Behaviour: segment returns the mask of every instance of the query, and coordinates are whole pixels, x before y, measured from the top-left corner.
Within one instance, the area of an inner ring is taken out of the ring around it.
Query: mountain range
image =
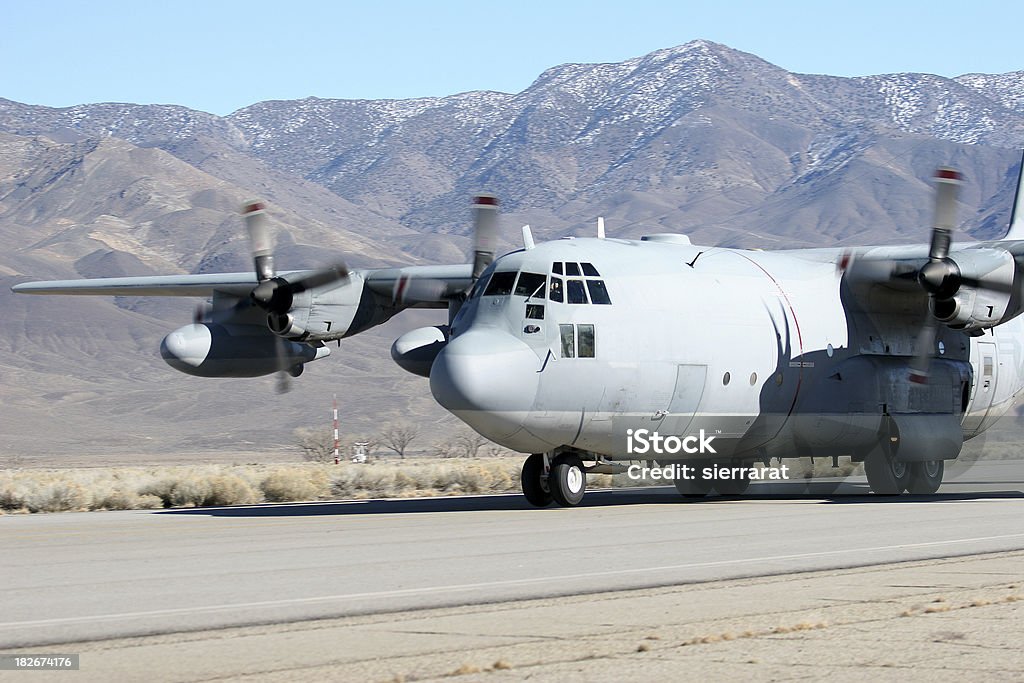
[[[13,297],[8,285],[28,279],[246,270],[252,266],[236,207],[251,196],[267,200],[278,237],[279,268],[313,267],[343,258],[354,266],[462,262],[469,247],[468,198],[483,189],[502,197],[504,247],[517,247],[520,224],[530,223],[538,239],[594,234],[596,217],[604,215],[610,236],[634,237],[653,232],[685,232],[697,243],[774,248],[925,241],[932,217],[930,174],[939,165],[952,165],[965,174],[957,239],[991,239],[1006,228],[1024,140],[1024,72],[946,77],[923,74],[891,74],[851,78],[790,73],[757,57],[712,42],[696,41],[614,64],[567,64],[548,69],[523,93],[473,92],[438,98],[378,101],[310,99],[260,102],[223,117],[171,105],[87,104],[58,110],[0,99],[0,437],[0,455],[63,456],[69,451],[143,453],[273,448],[290,443],[292,428],[325,422],[333,392],[342,404],[343,428],[369,434],[377,423],[407,417],[428,425],[426,439],[441,438],[458,423],[433,404],[425,379],[407,375],[389,360],[389,342],[405,329],[437,321],[438,313],[405,314],[378,330],[346,340],[331,358],[311,365],[286,398],[272,394],[272,380],[201,380],[176,374],[164,365],[157,352],[161,336],[189,320],[195,301]]]

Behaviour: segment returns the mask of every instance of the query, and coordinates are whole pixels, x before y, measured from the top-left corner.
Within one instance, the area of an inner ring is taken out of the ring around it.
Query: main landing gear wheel
[[[532,454],[527,459],[523,466],[521,474],[521,485],[524,496],[530,504],[539,507],[547,507],[552,501],[552,497],[544,471],[544,454]]]
[[[577,455],[566,453],[556,457],[552,463],[548,478],[548,485],[551,492],[551,496],[558,505],[565,507],[577,506],[583,498],[586,487],[586,475],[582,461]]]
[[[700,462],[694,462],[687,471],[695,476],[692,478],[686,478],[681,476],[674,479],[673,482],[677,490],[684,498],[693,499],[705,498],[712,491],[712,481],[698,476],[703,473],[703,468],[708,463]]]
[[[911,469],[910,464],[897,460],[884,448],[880,445],[875,447],[866,457],[864,461],[865,471],[870,488],[875,493],[881,495],[898,495],[907,489],[911,476]]]
[[[907,488],[908,493],[929,495],[936,493],[941,484],[944,472],[944,461],[939,460],[910,463],[909,467],[910,473]]]

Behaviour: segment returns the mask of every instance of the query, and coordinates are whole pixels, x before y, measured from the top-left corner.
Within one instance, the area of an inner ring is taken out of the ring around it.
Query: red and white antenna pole
[[[333,426],[334,448],[334,464],[340,464],[339,445],[339,419],[338,412],[337,395],[334,393],[333,404]]]

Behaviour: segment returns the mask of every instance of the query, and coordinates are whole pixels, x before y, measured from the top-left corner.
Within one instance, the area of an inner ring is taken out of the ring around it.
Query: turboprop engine
[[[1015,273],[1015,262],[1013,256],[1003,249],[964,250],[942,260],[934,268],[939,274],[931,280],[936,283],[929,292],[935,292],[930,302],[931,311],[939,321],[953,328],[971,331],[986,329],[1001,323],[1013,316],[1015,312],[1010,309],[1010,294],[1014,287]],[[931,262],[922,269],[921,278],[929,285]]]

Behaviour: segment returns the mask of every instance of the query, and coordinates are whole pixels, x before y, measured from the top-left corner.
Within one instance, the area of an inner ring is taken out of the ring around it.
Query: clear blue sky
[[[401,1],[375,3],[187,0],[71,2],[3,0],[0,4],[0,97],[27,103],[55,106],[111,101],[178,104],[222,115],[257,101],[312,96],[331,98],[399,98],[445,95],[480,89],[520,92],[546,68],[568,62],[615,62],[702,37],[750,52],[791,71],[850,76],[915,70],[949,76],[972,72],[999,73],[1024,69],[1021,29],[1024,24],[1024,4],[983,0],[960,3],[862,0],[858,2],[657,2],[650,0],[513,2]]]

